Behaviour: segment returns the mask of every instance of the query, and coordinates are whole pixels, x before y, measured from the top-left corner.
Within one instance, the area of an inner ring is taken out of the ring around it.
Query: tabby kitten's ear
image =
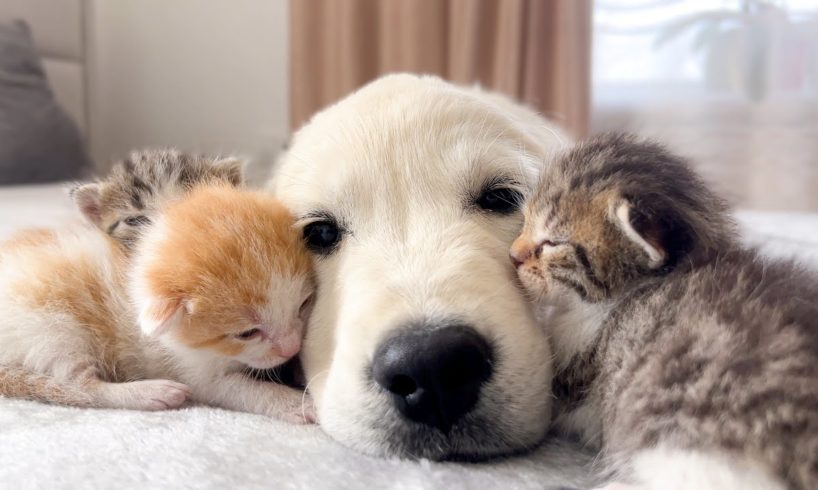
[[[89,183],[79,185],[71,190],[70,194],[73,200],[82,214],[87,219],[93,224],[98,226],[102,220],[101,183]]]
[[[616,223],[625,236],[644,251],[648,259],[648,265],[651,269],[668,268],[672,267],[691,249],[693,242],[693,236],[689,225],[671,208],[665,207],[657,203],[652,204],[642,201],[635,201],[631,199],[623,199],[614,203],[612,211]]]
[[[648,266],[653,269],[660,267],[665,262],[667,255],[662,244],[660,233],[656,226],[642,213],[635,209],[629,201],[623,200],[614,204],[613,213],[615,217],[615,221],[620,229],[628,239],[644,250],[648,257]]]
[[[236,187],[240,186],[243,181],[243,170],[244,162],[238,158],[234,157],[227,157],[215,161],[211,164],[214,173],[219,177],[224,179],[232,185]]]
[[[147,335],[153,337],[158,337],[179,326],[186,316],[193,313],[193,305],[190,301],[179,298],[172,299],[164,298],[151,298],[142,309],[139,316],[139,322],[142,332]]]

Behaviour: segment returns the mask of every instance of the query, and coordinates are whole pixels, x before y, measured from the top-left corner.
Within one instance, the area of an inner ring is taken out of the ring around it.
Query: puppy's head
[[[315,400],[323,429],[342,443],[371,454],[434,458],[483,457],[522,450],[538,442],[545,434],[550,416],[551,357],[545,333],[535,323],[516,285],[506,251],[521,226],[520,203],[535,181],[539,163],[561,140],[543,120],[501,97],[453,86],[438,79],[400,75],[382,78],[321,113],[299,131],[289,152],[284,156],[273,183],[274,190],[295,213],[306,244],[316,258],[319,287],[302,354],[309,389]]]

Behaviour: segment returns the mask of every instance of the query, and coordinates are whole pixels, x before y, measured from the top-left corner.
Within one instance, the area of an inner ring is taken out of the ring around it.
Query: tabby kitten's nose
[[[533,249],[535,248],[535,244],[522,234],[513,243],[510,250],[510,258],[515,268],[519,268],[523,263],[531,257]]]

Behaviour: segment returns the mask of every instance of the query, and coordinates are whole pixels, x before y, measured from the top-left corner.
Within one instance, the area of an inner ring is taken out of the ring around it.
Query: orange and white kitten
[[[312,404],[301,392],[285,386],[255,380],[243,373],[249,367],[267,370],[284,362],[299,352],[305,320],[314,288],[310,261],[288,211],[271,197],[222,185],[196,187],[187,197],[169,205],[146,232],[130,257],[114,239],[92,228],[56,231],[51,239],[0,248],[0,366],[0,395],[85,407],[157,410],[180,407],[187,399],[225,408],[268,415],[295,422],[314,421]]]

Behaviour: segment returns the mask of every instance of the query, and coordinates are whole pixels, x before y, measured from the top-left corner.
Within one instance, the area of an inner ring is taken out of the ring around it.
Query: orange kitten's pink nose
[[[298,331],[291,331],[284,335],[283,335],[276,339],[275,344],[278,354],[282,357],[289,358],[294,356],[301,350],[301,333]]]
[[[519,268],[523,263],[531,257],[533,249],[537,246],[525,235],[520,235],[513,243],[510,250],[510,258],[515,268]]]

